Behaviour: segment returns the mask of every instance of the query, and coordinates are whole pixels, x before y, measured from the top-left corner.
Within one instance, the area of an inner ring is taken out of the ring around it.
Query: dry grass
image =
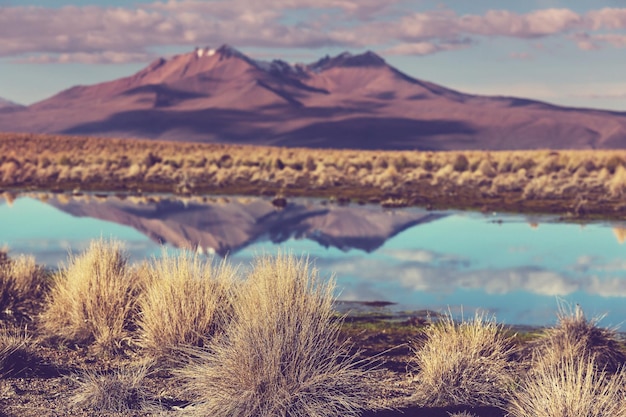
[[[533,344],[534,356],[544,363],[558,363],[565,357],[594,357],[599,368],[614,372],[623,365],[626,359],[615,338],[616,334],[614,330],[603,328],[597,326],[599,319],[587,319],[578,304],[574,308],[564,303],[559,304],[558,323],[556,327],[547,329],[543,337]]]
[[[87,251],[78,256],[70,256],[68,267],[62,268],[55,276],[41,320],[42,331],[50,338],[83,344],[93,343],[95,348],[102,352],[111,352],[120,348],[129,335],[128,329],[135,311],[140,282],[138,275],[128,264],[128,260],[119,242],[113,241],[109,242],[102,240],[92,241]]]
[[[37,360],[33,347],[33,339],[24,331],[9,328],[4,325],[0,326],[0,378],[19,376],[25,371],[32,368],[36,364]]]
[[[507,409],[511,417],[526,417],[531,416],[554,417],[621,417],[626,416],[626,403],[624,392],[626,385],[626,371],[621,370],[613,376],[598,370],[594,357],[585,355],[581,356],[569,355],[557,363],[539,360],[529,377],[516,392]]]
[[[34,257],[22,255],[14,259],[6,258],[4,261],[0,261],[0,318],[20,320],[23,319],[32,320],[32,304],[38,300],[43,294],[46,288],[47,284],[46,274],[42,267],[36,265]]]
[[[146,390],[144,381],[149,369],[148,365],[125,368],[108,373],[93,371],[87,371],[75,377],[79,384],[71,399],[74,406],[80,409],[99,412],[115,412],[122,413],[151,407],[149,394]]]
[[[282,254],[274,258],[264,257],[257,260],[233,305],[233,318],[224,338],[214,339],[205,351],[197,352],[199,359],[181,373],[198,400],[195,415],[254,417],[305,417],[356,416],[364,408],[368,393],[368,385],[363,372],[356,364],[346,345],[338,341],[341,322],[333,318],[333,282],[322,281],[307,261]]]
[[[175,256],[164,253],[162,259],[155,259],[145,271],[146,288],[138,302],[140,314],[138,320],[140,344],[150,355],[161,358],[172,358],[181,346],[204,346],[216,332],[223,330],[230,313],[235,274],[235,270],[224,261],[219,266],[201,260],[199,256],[188,253]]]
[[[552,208],[552,202],[559,201],[562,211],[575,215],[596,212],[618,216],[624,210],[623,197],[626,193],[626,150],[609,150],[448,151],[444,152],[335,150],[262,147],[189,143],[173,143],[132,139],[125,140],[45,135],[0,134],[0,188],[22,187],[103,190],[159,191],[181,193],[232,192],[240,194],[279,193],[286,195],[336,196],[340,192],[350,198],[376,201],[400,194],[410,204],[423,204],[424,196],[436,204],[481,206],[489,199],[493,205],[497,200],[511,210],[537,209],[539,201]],[[4,196],[10,202],[13,198],[10,193]],[[584,207],[579,205],[580,200],[586,202]]]
[[[504,335],[503,328],[493,320],[485,318],[483,314],[477,313],[472,320],[457,322],[448,314],[425,330],[425,344],[414,349],[414,360],[417,370],[416,380],[419,388],[412,399],[420,405],[425,406],[482,405],[504,407],[517,379],[515,364],[510,360],[513,353],[511,340]]]

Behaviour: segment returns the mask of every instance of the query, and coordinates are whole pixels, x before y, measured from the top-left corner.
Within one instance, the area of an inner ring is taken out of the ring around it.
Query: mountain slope
[[[1,96],[0,99],[0,113],[3,112],[12,112],[25,109],[25,106],[19,104],[2,98]]]
[[[259,199],[240,201],[218,202],[202,204],[198,203],[165,200],[157,202],[135,204],[127,201],[111,199],[103,202],[73,200],[63,203],[51,198],[48,203],[61,210],[75,216],[95,218],[130,226],[159,243],[167,243],[179,248],[198,249],[207,252],[213,252],[224,256],[265,238],[279,243],[291,238],[313,240],[326,247],[330,246],[345,250],[354,248],[370,252],[378,248],[388,239],[409,227],[439,219],[444,215],[425,211],[410,211],[388,212],[379,207],[354,207],[324,206],[317,204],[290,203],[283,209],[277,210],[270,201]]]
[[[218,49],[202,48],[193,52],[155,61],[135,75],[95,85],[73,87],[17,113],[0,116],[0,131],[49,132],[70,134],[150,138],[172,140],[314,147],[380,149],[435,149],[626,148],[626,113],[566,108],[526,99],[469,95],[411,77],[390,66],[379,56],[371,52],[355,55],[344,53],[334,57],[327,56],[311,64],[291,65],[282,61],[261,62],[253,60],[230,46],[224,45]]]

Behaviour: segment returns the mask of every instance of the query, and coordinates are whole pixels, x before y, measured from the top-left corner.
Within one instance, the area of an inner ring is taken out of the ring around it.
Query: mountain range
[[[5,112],[12,111],[21,110],[25,109],[25,106],[13,102],[2,98],[1,96],[0,98],[0,112]]]
[[[208,253],[216,253],[222,256],[235,252],[259,240],[268,239],[277,244],[291,238],[312,240],[326,247],[334,247],[342,250],[357,249],[369,252],[376,250],[388,239],[411,227],[439,219],[446,215],[423,210],[403,211],[388,211],[376,206],[348,206],[324,205],[297,201],[288,203],[284,208],[278,209],[268,200],[254,199],[219,201],[205,203],[189,202],[168,199],[159,201],[136,203],[125,200],[87,201],[73,200],[61,202],[53,198],[46,201],[58,209],[74,216],[95,218],[132,227],[158,243],[166,243],[179,248],[196,249]]]
[[[0,113],[0,131],[150,138],[168,140],[328,148],[449,150],[454,149],[525,149],[548,148],[557,149],[626,148],[626,113],[562,107],[527,99],[470,95],[411,77],[390,66],[384,59],[372,52],[355,55],[346,52],[334,57],[327,56],[310,64],[290,64],[280,60],[270,62],[254,60],[227,44],[217,49],[199,48],[192,52],[154,61],[144,69],[131,76],[90,86],[76,86],[29,106]]]

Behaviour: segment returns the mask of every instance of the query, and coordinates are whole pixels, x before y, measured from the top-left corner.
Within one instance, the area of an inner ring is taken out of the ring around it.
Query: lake
[[[33,254],[40,263],[53,267],[66,260],[68,251],[79,252],[93,239],[111,237],[124,241],[132,260],[161,255],[163,246],[174,248],[191,248],[211,256],[226,256],[232,262],[248,265],[255,255],[275,253],[280,250],[311,257],[323,276],[336,276],[339,299],[347,301],[385,301],[396,303],[385,308],[397,312],[424,310],[463,312],[468,317],[478,308],[493,313],[500,323],[530,325],[550,325],[555,323],[558,300],[580,304],[589,317],[607,315],[599,324],[626,330],[626,308],[626,224],[617,222],[596,222],[583,225],[559,222],[555,217],[449,211],[430,211],[420,208],[385,209],[375,205],[340,205],[313,199],[290,199],[284,208],[275,207],[269,199],[245,197],[194,197],[180,198],[164,195],[138,196],[38,194],[8,195],[0,198],[0,247],[8,246],[10,255]]]

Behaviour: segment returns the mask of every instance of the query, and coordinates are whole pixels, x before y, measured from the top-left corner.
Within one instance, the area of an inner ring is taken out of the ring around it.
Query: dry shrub
[[[47,286],[46,274],[43,268],[36,265],[34,257],[21,255],[14,259],[7,258],[0,261],[0,318],[21,320],[22,319],[31,319],[34,306],[43,295]]]
[[[42,329],[48,337],[79,343],[93,343],[97,349],[103,352],[111,352],[119,348],[129,335],[128,331],[135,308],[140,285],[139,275],[128,266],[128,259],[119,241],[94,240],[85,252],[78,256],[70,256],[68,266],[63,268],[54,276],[53,283],[47,302],[46,308],[42,315]]]
[[[449,413],[449,417],[476,417],[475,415],[467,411],[461,411],[459,412]]]
[[[557,363],[539,360],[536,364],[534,370],[515,393],[507,409],[511,417],[526,417],[531,416],[554,417],[626,417],[626,402],[624,398],[624,388],[626,384],[626,372],[621,370],[613,376],[598,370],[593,356],[583,356],[569,355]]]
[[[140,315],[138,321],[141,345],[152,355],[159,357],[171,356],[177,352],[177,348],[185,345],[202,346],[210,339],[213,334],[223,328],[230,312],[235,274],[235,270],[225,262],[217,265],[201,261],[198,255],[184,253],[178,256],[172,256],[165,253],[161,259],[156,260],[144,270],[146,277],[146,288],[139,300]]]
[[[626,358],[615,338],[616,334],[614,330],[598,327],[597,324],[600,318],[588,320],[585,316],[581,307],[577,305],[573,308],[565,303],[559,303],[558,326],[546,330],[544,336],[533,344],[534,356],[544,363],[559,363],[565,356],[594,357],[600,369],[605,369],[609,371],[615,371],[625,362]]]
[[[38,359],[32,346],[33,342],[32,338],[24,331],[14,329],[10,329],[3,325],[0,328],[0,378],[12,376],[19,376],[25,371],[32,368],[37,363]]]
[[[626,168],[622,165],[618,165],[613,175],[606,185],[611,196],[616,197],[623,196],[626,189]]]
[[[257,260],[233,305],[233,318],[224,338],[212,339],[207,350],[197,353],[199,358],[181,373],[198,400],[195,413],[202,416],[279,417],[297,417],[356,416],[365,405],[369,385],[347,345],[338,341],[341,321],[333,318],[333,299],[334,281],[322,282],[307,260],[298,260],[289,255],[279,254],[276,258],[264,257]]]
[[[516,365],[512,362],[513,346],[511,339],[505,336],[504,329],[493,320],[485,318],[484,314],[477,313],[473,319],[456,323],[449,313],[425,330],[425,342],[423,346],[414,348],[414,359],[417,369],[418,390],[412,398],[421,406],[447,406],[460,405],[475,406],[482,405],[503,407],[516,380]]]
[[[79,385],[72,397],[72,401],[75,407],[91,411],[104,412],[116,412],[120,413],[152,407],[149,401],[149,394],[144,387],[144,380],[148,372],[149,365],[130,367],[107,373],[92,371],[87,371],[75,377]]]

